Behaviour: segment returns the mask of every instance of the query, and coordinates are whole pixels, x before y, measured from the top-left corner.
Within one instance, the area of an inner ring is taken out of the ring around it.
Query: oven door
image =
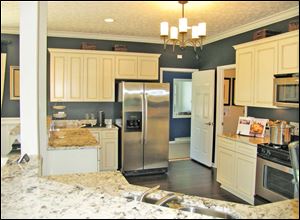
[[[299,107],[299,77],[288,77],[284,78],[274,78],[274,87],[273,92],[274,90],[273,101],[275,106],[290,107]]]
[[[257,159],[257,165],[256,188],[256,195],[260,196],[272,202],[295,198],[294,197],[295,191],[295,186],[293,182],[293,172],[291,168],[269,161],[259,157]]]

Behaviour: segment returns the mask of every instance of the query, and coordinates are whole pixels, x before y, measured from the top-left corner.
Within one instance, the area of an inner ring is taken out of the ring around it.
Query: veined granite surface
[[[255,137],[246,136],[230,133],[225,133],[217,135],[220,137],[226,138],[231,140],[240,142],[245,143],[250,145],[254,145],[252,146],[257,147],[257,144],[268,143],[270,142],[270,138],[271,137],[267,136],[263,138]]]
[[[38,162],[37,158],[31,157],[30,163],[20,164],[15,163],[17,157],[10,157],[6,165],[1,169],[1,218],[110,218],[145,218],[149,219],[180,218],[194,219],[205,218],[210,218],[209,216],[201,215],[134,201],[130,201],[124,196],[133,195],[139,195],[147,189],[147,188],[129,184],[120,172],[107,172],[80,174],[40,177],[38,175]],[[299,218],[299,200],[290,200],[259,206],[251,206],[199,197],[177,194],[183,199],[183,203],[195,206],[211,208],[227,212],[232,214],[236,217],[243,218]],[[150,195],[151,197],[160,198],[169,192],[163,191],[158,191]]]

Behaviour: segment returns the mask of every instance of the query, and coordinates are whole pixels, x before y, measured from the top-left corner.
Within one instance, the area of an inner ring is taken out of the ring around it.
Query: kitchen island
[[[209,218],[209,216],[201,215],[178,210],[126,199],[125,197],[129,195],[139,195],[147,189],[147,188],[129,184],[119,171],[78,174],[74,174],[43,177],[38,177],[39,165],[39,160],[35,157],[31,157],[30,163],[20,164],[15,163],[19,155],[9,155],[9,159],[7,163],[1,170],[1,218],[149,218],[186,218],[190,219],[201,218]],[[230,213],[237,218],[299,218],[299,200],[290,200],[258,206],[245,205],[199,197],[179,194],[187,204],[195,206],[211,208]],[[158,191],[151,196],[159,198],[168,193],[165,191]]]

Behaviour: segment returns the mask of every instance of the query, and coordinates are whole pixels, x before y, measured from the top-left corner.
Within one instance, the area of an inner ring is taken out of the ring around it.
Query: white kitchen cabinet
[[[81,101],[83,98],[83,82],[84,62],[83,55],[81,54],[69,54],[67,55],[66,56],[68,61],[68,65],[66,81],[65,83],[66,85],[66,100],[73,101]]]
[[[235,103],[239,105],[261,107],[277,108],[273,104],[273,79],[275,74],[292,73],[299,73],[299,30],[290,32],[263,39],[250,42],[234,46],[236,50],[236,68]]]
[[[54,102],[67,101],[67,74],[68,68],[67,70],[68,64],[68,54],[66,53],[59,53],[53,52],[55,53],[50,53],[50,101]]]
[[[20,126],[20,118],[1,118],[1,156],[6,156],[12,149],[12,145],[16,139],[19,135],[19,134],[12,132],[10,132],[18,126]]]
[[[239,50],[237,50],[236,55],[236,64],[235,97],[235,103],[238,105],[252,105],[253,101],[253,96],[254,92],[253,88],[254,84],[253,82],[254,72],[254,48],[250,47],[246,47],[248,48],[243,48]]]
[[[235,186],[236,179],[235,166],[235,152],[224,148],[219,147],[218,152],[218,158],[217,167],[218,167],[217,174],[217,181],[227,186],[227,187],[234,188]]]
[[[158,62],[158,58],[159,57],[151,55],[153,56],[139,56],[138,59],[138,78],[140,79],[157,80],[158,78],[158,69],[159,67]]]
[[[221,183],[221,187],[225,189],[244,200],[254,205],[255,186],[256,176],[256,155],[257,147],[250,144],[243,143],[225,138],[221,137],[218,137],[217,142],[217,150],[218,154],[217,161],[217,181]]]
[[[112,55],[101,55],[99,59],[100,65],[99,63],[100,79],[100,84],[99,88],[100,94],[100,100],[106,102],[111,101],[109,102],[114,102],[115,96],[115,57]]]
[[[279,49],[278,66],[278,73],[281,74],[295,73],[299,73],[299,31],[298,31],[297,30],[293,36],[283,39],[279,40],[278,45]],[[298,32],[298,34],[296,34],[296,32]]]
[[[133,55],[118,55],[115,57],[116,61],[116,79],[138,79],[138,64],[137,60],[138,60],[137,56]]]
[[[61,49],[56,49],[50,48],[50,102],[113,102],[115,99],[115,79],[151,80],[158,80],[159,54],[133,53],[129,52],[100,51],[83,50]]]
[[[98,171],[97,148],[80,148],[76,149],[66,149],[48,150],[47,155],[47,160],[46,175],[58,175],[62,174],[81,173],[96,172]]]
[[[85,54],[84,57],[84,66],[83,85],[84,96],[83,101],[90,102],[100,101],[100,79],[101,81],[100,71],[99,60],[98,62],[99,57],[98,55],[90,54]]]
[[[246,199],[252,203],[255,192],[255,188],[256,170],[256,159],[239,153],[238,152],[235,156],[235,160],[236,166],[235,170],[236,172],[235,176],[236,178],[236,188],[237,192],[242,196],[240,197]]]
[[[98,149],[97,157],[98,159],[98,171],[102,171],[117,170],[118,168],[118,134],[117,129],[107,129],[103,128],[97,129],[98,128],[94,128],[90,129],[92,134],[93,134],[97,141],[99,141],[101,148]]]
[[[277,71],[277,61],[278,53],[277,42],[271,42],[259,45],[254,48],[255,52],[254,76],[253,87],[254,96],[253,105],[261,107],[273,107],[273,78]]]

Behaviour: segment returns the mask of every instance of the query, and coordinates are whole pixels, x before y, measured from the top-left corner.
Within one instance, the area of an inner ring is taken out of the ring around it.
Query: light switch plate
[[[295,126],[294,131],[294,135],[300,136],[299,135],[299,123],[297,122],[290,122],[290,125]]]
[[[183,55],[177,55],[177,59],[182,59],[183,57]]]

